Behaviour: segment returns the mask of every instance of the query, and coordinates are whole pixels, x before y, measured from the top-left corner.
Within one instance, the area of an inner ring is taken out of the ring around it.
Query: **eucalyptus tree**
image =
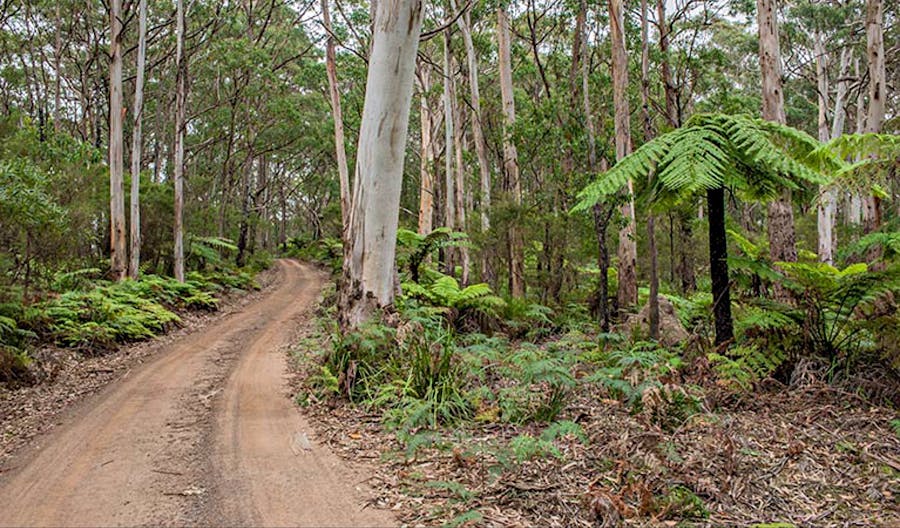
[[[109,130],[108,157],[110,177],[110,275],[113,280],[121,280],[126,276],[128,264],[126,237],[124,177],[123,146],[123,123],[124,119],[123,108],[122,75],[123,64],[122,49],[123,15],[121,0],[111,0],[109,6],[110,28],[109,116]]]
[[[717,346],[727,344],[734,336],[731,308],[725,218],[725,193],[730,192],[745,200],[770,201],[783,196],[785,190],[800,191],[810,185],[826,184],[829,180],[821,172],[807,166],[805,161],[821,144],[805,133],[779,123],[747,117],[718,114],[694,114],[683,127],[654,138],[620,161],[581,192],[574,211],[587,210],[627,186],[629,180],[650,179],[643,196],[649,206],[669,205],[705,192],[709,219],[709,245],[710,271]]]
[[[356,328],[380,309],[389,308],[393,303],[395,291],[394,285],[396,238],[399,216],[400,197],[417,47],[421,30],[423,10],[421,0],[399,0],[395,2],[377,2],[374,11],[372,44],[369,60],[365,99],[359,136],[350,216],[349,247],[345,258],[340,300],[341,322],[344,327]]]

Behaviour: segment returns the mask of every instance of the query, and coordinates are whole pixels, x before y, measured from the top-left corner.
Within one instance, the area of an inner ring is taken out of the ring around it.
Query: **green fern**
[[[782,188],[798,189],[827,183],[831,180],[811,162],[809,156],[820,144],[806,134],[790,127],[742,115],[694,114],[683,127],[657,137],[641,146],[632,154],[621,160],[601,177],[580,192],[573,212],[587,210],[624,187],[629,180],[640,180],[652,175],[650,192],[658,198],[666,194],[676,199],[710,189],[727,187],[755,199],[767,199],[777,196]],[[839,169],[843,162],[834,158],[828,168]]]

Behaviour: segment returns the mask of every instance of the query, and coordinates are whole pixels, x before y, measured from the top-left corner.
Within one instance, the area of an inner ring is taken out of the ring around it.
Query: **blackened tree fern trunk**
[[[731,310],[727,255],[727,247],[725,217],[725,191],[723,187],[707,190],[707,204],[709,216],[709,245],[711,286],[713,298],[713,308],[715,323],[715,343],[718,346],[733,340],[733,324]]]

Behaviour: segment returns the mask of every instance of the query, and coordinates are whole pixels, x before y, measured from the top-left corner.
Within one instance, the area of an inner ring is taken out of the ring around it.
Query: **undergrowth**
[[[95,269],[58,274],[54,284],[61,292],[48,294],[44,300],[28,305],[17,302],[0,303],[0,380],[26,382],[32,380],[27,367],[32,363],[28,349],[49,344],[74,349],[86,355],[102,354],[113,350],[120,344],[147,339],[164,332],[182,322],[179,314],[199,310],[214,311],[218,307],[219,296],[229,290],[246,290],[258,288],[250,272],[221,270],[204,273],[191,272],[183,283],[171,278],[154,275],[143,275],[137,280],[126,279],[120,282],[111,282],[91,278]]]

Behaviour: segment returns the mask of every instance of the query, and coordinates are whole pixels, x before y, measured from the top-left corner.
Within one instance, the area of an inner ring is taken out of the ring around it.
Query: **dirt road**
[[[264,297],[173,343],[164,344],[154,359],[126,374],[94,397],[87,399],[51,434],[36,439],[35,444],[8,464],[14,468],[0,475],[0,526],[131,526],[135,525],[294,526],[390,526],[396,522],[385,512],[365,507],[365,493],[355,485],[366,477],[355,473],[309,435],[311,430],[287,395],[285,346],[301,323],[326,277],[292,260],[278,261],[280,282]]]

